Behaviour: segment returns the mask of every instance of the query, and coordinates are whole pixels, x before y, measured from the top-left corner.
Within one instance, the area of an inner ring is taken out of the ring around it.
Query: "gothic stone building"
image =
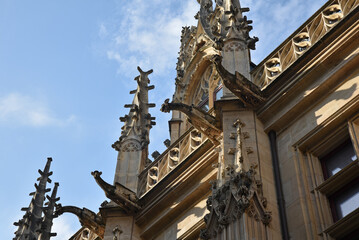
[[[124,122],[123,133],[113,146],[118,152],[117,166],[113,184],[107,183],[98,171],[91,173],[109,200],[102,204],[97,214],[87,209],[68,206],[58,206],[57,215],[70,211],[78,216],[83,227],[70,239],[79,240],[116,240],[220,239],[261,240],[296,239],[359,239],[359,123],[359,0],[330,0],[258,65],[251,64],[250,49],[255,49],[256,37],[250,37],[251,23],[244,14],[250,9],[241,7],[238,0],[199,0],[200,10],[196,16],[198,26],[183,27],[177,69],[176,88],[172,100],[167,99],[160,110],[173,114],[169,122],[170,140],[166,141],[167,149],[162,153],[153,153],[154,162],[148,161],[149,132],[154,119],[149,113],[148,91],[154,88],[148,85],[151,71],[145,72],[139,68],[138,85],[132,104],[126,105],[130,109],[129,114],[120,119]]]

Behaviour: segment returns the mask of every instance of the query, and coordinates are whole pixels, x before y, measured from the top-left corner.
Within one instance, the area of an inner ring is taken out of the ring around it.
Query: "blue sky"
[[[150,75],[151,83],[156,85],[156,89],[150,92],[150,99],[158,105],[151,113],[157,117],[157,125],[151,131],[150,152],[164,150],[163,142],[168,136],[168,122],[170,114],[160,113],[159,108],[164,99],[171,98],[174,91],[175,68],[181,29],[185,25],[197,25],[193,17],[198,10],[199,6],[196,0],[162,0],[102,1],[96,0],[58,1],[38,0],[34,1],[18,0],[0,0],[0,159],[3,169],[0,179],[0,231],[4,239],[12,239],[16,228],[11,224],[22,217],[21,207],[27,207],[31,199],[27,194],[34,191],[34,184],[38,176],[37,169],[44,167],[47,157],[52,157],[52,180],[60,182],[58,194],[63,205],[73,205],[97,211],[99,206],[106,198],[89,173],[94,170],[103,171],[103,177],[109,182],[113,181],[117,152],[111,148],[111,144],[117,140],[120,135],[122,123],[117,119],[128,112],[122,106],[132,101],[129,91],[136,88],[136,84],[133,80],[137,73],[136,66],[140,65],[143,70],[154,69],[154,73]],[[252,11],[246,15],[254,21],[252,35],[258,36],[257,50],[252,52],[252,61],[258,63],[293,32],[325,2],[324,0],[311,1],[307,0],[247,0],[241,2],[243,7],[250,7]],[[57,240],[68,239],[80,226],[76,217],[65,213],[55,221],[54,229],[58,234]]]

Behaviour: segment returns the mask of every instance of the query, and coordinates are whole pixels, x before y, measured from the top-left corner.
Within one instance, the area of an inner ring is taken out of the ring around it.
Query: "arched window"
[[[207,111],[213,107],[213,102],[216,100],[221,99],[219,98],[223,95],[222,86],[222,82],[214,66],[215,65],[211,65],[209,66],[208,66],[201,78],[198,85],[193,98],[192,104],[203,109],[203,110]]]

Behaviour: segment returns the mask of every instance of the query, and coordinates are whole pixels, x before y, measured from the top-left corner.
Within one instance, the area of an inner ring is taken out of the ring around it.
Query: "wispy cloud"
[[[38,100],[32,97],[24,95],[17,93],[11,93],[5,96],[0,97],[0,123],[21,124],[21,125],[38,127],[49,126],[64,126],[74,121],[76,117],[73,115],[63,119],[57,118],[45,103]]]
[[[116,61],[119,65],[119,72],[130,77],[137,75],[136,66],[139,65],[144,69],[154,68],[157,75],[165,75],[170,70],[174,70],[177,54],[180,44],[180,35],[182,26],[191,25],[197,25],[194,16],[199,8],[198,2],[191,0],[177,2],[171,1],[155,1],[135,0],[127,3],[121,2],[117,18],[112,20],[117,22],[118,27],[112,28],[112,34],[109,34],[109,44],[106,52],[108,59]],[[99,29],[99,34],[102,34],[104,27],[112,25],[109,23],[103,23]]]

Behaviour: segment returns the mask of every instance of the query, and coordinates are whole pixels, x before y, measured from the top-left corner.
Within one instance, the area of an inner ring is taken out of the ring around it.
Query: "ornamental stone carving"
[[[216,181],[212,183],[212,196],[209,197],[207,201],[207,209],[211,212],[204,217],[206,228],[201,231],[201,239],[213,239],[219,234],[230,224],[239,220],[245,214],[253,218],[257,221],[261,221],[263,225],[268,225],[271,219],[271,213],[265,210],[266,199],[261,194],[261,183],[255,180],[255,172],[252,167],[249,171],[241,171],[237,174],[232,167],[229,172],[231,178],[220,187],[218,186]]]
[[[192,105],[192,106],[187,105],[182,103],[170,103],[168,98],[162,105],[160,110],[163,112],[169,112],[174,110],[179,111],[187,115],[189,122],[197,129],[202,133],[208,137],[214,144],[218,145],[221,137],[221,133],[220,126],[216,126],[217,122],[214,117],[201,109]]]
[[[120,226],[116,226],[112,231],[113,235],[113,240],[120,240],[120,236],[122,232],[123,234],[123,231],[118,227]]]
[[[222,64],[222,57],[218,55],[212,57],[212,62],[215,64],[217,71],[221,77],[224,85],[235,95],[239,98],[239,99],[244,105],[244,106],[253,108],[257,107],[263,103],[266,99],[266,98],[260,88],[253,83],[243,75],[236,71],[235,74],[232,74],[228,71],[225,68]]]
[[[259,39],[256,37],[250,38],[249,33],[253,28],[249,25],[253,22],[247,19],[247,17],[243,15],[244,12],[248,12],[250,8],[241,8],[239,1],[227,0],[215,1],[216,4],[213,10],[213,0],[203,0],[199,2],[201,6],[199,12],[197,16],[204,30],[207,35],[212,41],[217,49],[221,49],[223,47],[223,43],[231,39],[242,43],[242,46],[239,48],[244,48],[255,49],[255,43]]]
[[[132,152],[141,151],[141,146],[140,142],[133,140],[131,141],[127,141],[122,144],[121,149],[122,152]]]
[[[105,193],[106,197],[107,197],[117,204],[124,212],[129,213],[133,213],[138,212],[141,207],[138,204],[138,199],[135,192],[125,186],[124,186],[117,182],[115,182],[115,185],[111,185],[106,182],[101,178],[102,172],[96,171],[95,171],[91,173],[93,176],[98,185],[102,188]],[[105,207],[108,205],[104,206]]]

